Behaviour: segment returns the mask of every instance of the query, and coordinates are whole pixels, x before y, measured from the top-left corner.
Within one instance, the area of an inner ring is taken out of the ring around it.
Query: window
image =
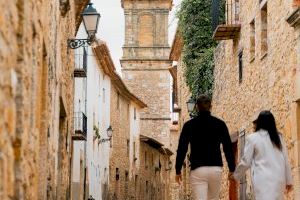
[[[127,104],[127,119],[130,120],[130,104]]]
[[[128,191],[129,183],[128,185],[129,177],[129,173],[126,169],[125,171],[125,184],[124,191],[125,189],[124,193],[125,191],[125,196],[128,196]]]
[[[268,16],[267,7],[267,3],[262,7],[261,12],[261,57],[264,57],[266,54],[268,50],[268,30],[267,32],[268,25],[267,14]]]
[[[83,68],[86,72],[87,68],[87,52],[85,47],[83,47]]]
[[[138,181],[138,175],[135,175],[135,189],[137,189]]]
[[[145,152],[145,158],[144,156],[145,161],[144,159],[145,169],[147,169],[148,168],[147,163],[147,152]]]
[[[136,108],[134,108],[134,120],[136,120]]]
[[[136,152],[135,141],[133,144],[133,158],[135,162],[136,160]]]
[[[146,193],[148,193],[148,181],[146,181]]]
[[[250,24],[250,61],[254,60],[255,58],[255,42],[256,44],[255,39],[255,20],[253,20]]]
[[[105,89],[104,87],[102,93],[103,91],[103,103],[105,103]]]
[[[238,54],[238,58],[239,72],[239,83],[241,83],[243,78],[243,51],[242,51]]]
[[[116,181],[118,181],[120,179],[119,174],[119,168],[116,168]]]
[[[129,178],[129,173],[126,169],[125,171],[125,181],[128,181],[129,180],[128,176]]]
[[[127,156],[129,156],[130,146],[130,141],[131,140],[127,139]]]
[[[117,107],[118,111],[120,107],[120,96],[118,92],[117,94]]]

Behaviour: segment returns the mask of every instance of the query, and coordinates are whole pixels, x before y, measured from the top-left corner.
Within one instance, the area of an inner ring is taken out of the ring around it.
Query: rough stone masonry
[[[73,115],[73,52],[67,48],[67,39],[75,36],[77,14],[82,11],[87,1],[62,0],[58,1],[29,0],[25,1],[19,0],[6,1],[0,0],[0,11],[0,111],[2,115],[0,122],[0,199],[31,199],[69,199],[70,181],[71,134]]]

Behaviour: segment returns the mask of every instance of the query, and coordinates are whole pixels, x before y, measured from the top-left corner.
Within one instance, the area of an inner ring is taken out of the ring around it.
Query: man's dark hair
[[[200,95],[199,95],[196,102],[198,109],[199,112],[204,111],[209,111],[211,108],[211,99],[208,95],[202,94]]]

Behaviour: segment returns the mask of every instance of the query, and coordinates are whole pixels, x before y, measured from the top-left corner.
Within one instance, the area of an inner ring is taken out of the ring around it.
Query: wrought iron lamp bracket
[[[90,38],[86,39],[68,39],[68,47],[72,49],[76,49],[83,46],[87,44],[90,45],[91,45],[94,40],[92,39],[94,38]]]
[[[99,143],[103,143],[106,142],[111,141],[111,138],[104,138],[106,139],[101,139],[100,138]]]

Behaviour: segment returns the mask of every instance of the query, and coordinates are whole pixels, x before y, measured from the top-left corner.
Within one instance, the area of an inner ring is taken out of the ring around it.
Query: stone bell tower
[[[125,43],[123,47],[123,56],[121,60],[122,70],[124,80],[132,92],[144,101],[148,106],[141,115],[141,134],[156,139],[168,147],[169,145],[170,106],[170,75],[168,69],[171,65],[169,58],[170,48],[168,42],[168,20],[169,14],[172,4],[172,0],[122,0],[122,6],[124,10],[125,18]]]

